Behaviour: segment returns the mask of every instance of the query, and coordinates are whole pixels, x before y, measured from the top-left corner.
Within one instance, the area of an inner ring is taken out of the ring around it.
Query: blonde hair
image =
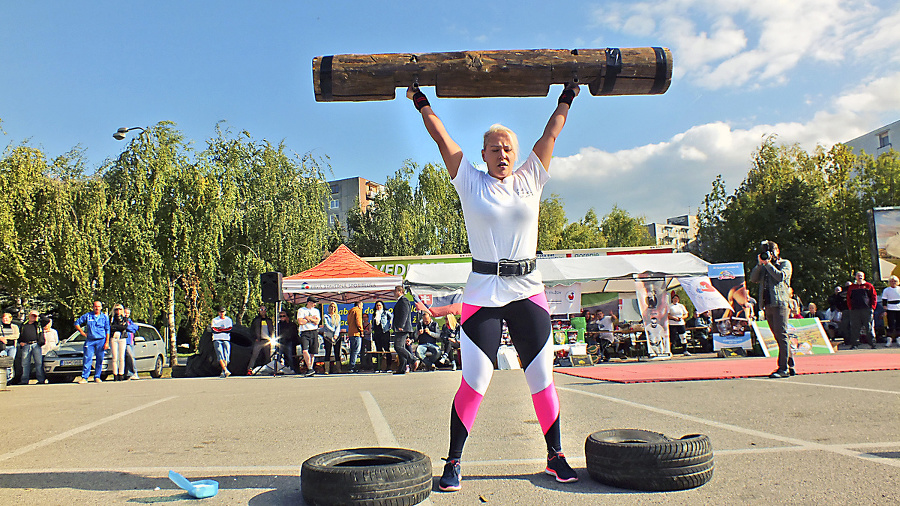
[[[331,302],[329,305],[329,315],[336,315],[338,312],[338,306],[335,302]]]
[[[514,164],[519,155],[519,146],[517,136],[510,128],[498,123],[493,125],[484,133],[483,144],[483,149],[487,149],[488,138],[493,134],[498,133],[504,133],[508,135],[512,144],[512,150],[513,154],[512,163]]]
[[[458,324],[456,317],[456,316],[451,313],[446,315],[446,322],[448,326],[451,330],[455,330]]]
[[[889,281],[895,281],[899,283],[900,283],[900,278],[897,277],[899,276],[893,275],[889,278]]]
[[[118,303],[113,306],[113,311],[116,311],[114,310],[119,309],[123,311],[124,314],[124,307],[122,304],[118,304]]]

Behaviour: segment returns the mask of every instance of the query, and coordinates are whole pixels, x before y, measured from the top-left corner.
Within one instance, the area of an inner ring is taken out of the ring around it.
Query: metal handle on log
[[[546,49],[447,52],[439,53],[349,54],[314,57],[313,62],[313,82],[316,101],[365,101],[394,99],[396,87],[406,88],[414,80],[421,86],[435,86],[437,97],[452,98],[506,97],[547,96],[551,84],[565,84],[577,76],[580,83],[587,84],[592,96],[665,94],[671,82],[672,70],[672,56],[669,48],[645,47],[563,50]]]

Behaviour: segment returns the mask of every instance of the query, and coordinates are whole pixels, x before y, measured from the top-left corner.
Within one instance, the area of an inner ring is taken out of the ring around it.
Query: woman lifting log
[[[572,101],[579,91],[577,84],[570,84],[564,90],[541,136],[523,164],[513,168],[519,154],[517,136],[509,129],[496,123],[484,135],[482,158],[487,165],[487,173],[477,170],[464,155],[460,147],[449,135],[422,92],[416,87],[408,88],[407,94],[421,114],[427,130],[437,145],[462,205],[472,258],[472,270],[464,290],[461,327],[462,380],[451,407],[449,452],[439,486],[442,491],[460,490],[460,461],[464,445],[490,381],[500,342],[503,320],[507,324],[510,336],[522,362],[535,410],[545,438],[548,454],[546,472],[562,483],[578,481],[577,474],[568,464],[561,450],[558,396],[552,378],[552,346],[550,316],[541,276],[536,269],[539,206],[543,187],[549,179],[548,171],[556,139],[564,126]]]

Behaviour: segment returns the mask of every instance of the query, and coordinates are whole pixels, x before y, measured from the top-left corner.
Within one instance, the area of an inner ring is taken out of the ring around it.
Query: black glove
[[[414,94],[412,99],[417,110],[421,111],[422,108],[426,106],[431,106],[425,94],[418,90]]]
[[[571,106],[573,100],[576,96],[574,90],[570,89],[571,88],[566,87],[561,94],[558,100],[558,104],[564,103]]]

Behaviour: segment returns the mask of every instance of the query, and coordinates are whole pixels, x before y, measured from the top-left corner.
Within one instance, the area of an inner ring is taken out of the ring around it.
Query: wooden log
[[[547,96],[551,84],[564,84],[575,81],[588,85],[591,95],[636,95],[664,93],[670,85],[672,72],[672,56],[669,49],[656,47],[563,50],[545,49],[447,52],[439,53],[351,54],[314,57],[313,62],[313,85],[317,101],[361,101],[394,99],[396,87],[406,88],[416,82],[420,86],[434,86],[438,97],[453,98]]]

